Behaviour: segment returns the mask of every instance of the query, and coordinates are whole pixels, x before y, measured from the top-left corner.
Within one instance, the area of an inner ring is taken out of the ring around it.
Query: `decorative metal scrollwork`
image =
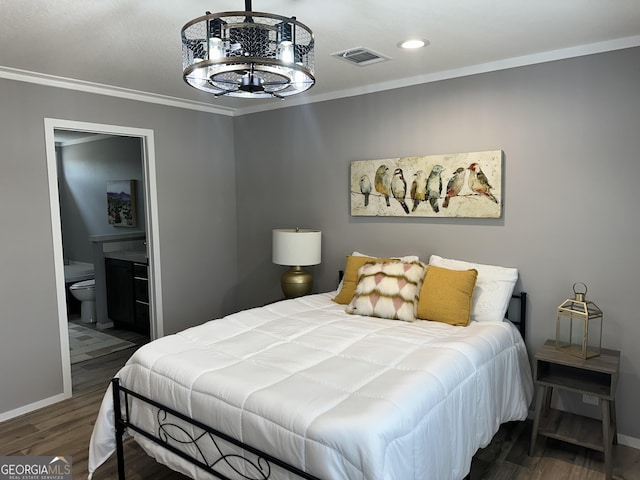
[[[212,433],[194,426],[194,429],[202,430],[200,434],[194,436],[182,426],[172,422],[170,418],[170,413],[160,408],[157,413],[158,429],[158,438],[169,445],[173,442],[182,445],[192,445],[196,449],[201,460],[213,470],[222,464],[226,464],[239,478],[250,480],[269,480],[271,473],[271,466],[269,461],[260,455],[256,455],[254,461],[234,453],[224,453],[217,437]],[[213,443],[218,454],[218,458],[208,458],[201,446],[207,439]],[[243,466],[246,473],[242,472],[238,465]]]

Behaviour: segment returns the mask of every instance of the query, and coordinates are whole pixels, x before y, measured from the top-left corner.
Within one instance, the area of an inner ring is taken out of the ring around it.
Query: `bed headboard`
[[[513,294],[507,313],[507,317],[511,323],[513,323],[518,329],[524,341],[526,339],[525,335],[526,329],[526,313],[527,293],[523,291],[517,294]]]
[[[527,293],[523,291],[513,295],[506,315],[510,322],[514,324],[518,329],[524,341],[526,338],[526,313]],[[344,270],[339,270],[338,274],[338,286],[344,275]]]

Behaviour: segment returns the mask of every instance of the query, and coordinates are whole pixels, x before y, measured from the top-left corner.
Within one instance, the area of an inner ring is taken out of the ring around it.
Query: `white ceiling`
[[[253,10],[295,17],[314,31],[316,43],[316,85],[306,93],[283,100],[263,100],[220,98],[194,90],[182,80],[180,30],[185,23],[209,10],[215,12],[245,9],[243,0],[0,0],[3,22],[0,32],[0,77],[47,83],[58,82],[64,86],[134,98],[141,92],[152,94],[151,100],[163,103],[187,101],[192,107],[233,114],[346,96],[504,68],[640,45],[640,0],[407,0],[253,0]],[[362,68],[334,58],[330,54],[355,47],[367,47],[392,59]],[[418,51],[402,51],[395,44],[411,35],[426,38],[431,45]]]

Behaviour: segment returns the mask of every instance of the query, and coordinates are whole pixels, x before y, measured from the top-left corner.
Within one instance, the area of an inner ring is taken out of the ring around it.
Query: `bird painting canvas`
[[[503,150],[486,151],[450,154],[403,157],[373,160],[357,160],[351,162],[351,179],[350,183],[351,215],[356,216],[449,217],[484,218],[500,218],[502,214],[503,196],[502,174]]]

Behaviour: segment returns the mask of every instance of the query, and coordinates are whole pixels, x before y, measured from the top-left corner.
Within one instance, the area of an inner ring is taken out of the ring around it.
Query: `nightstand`
[[[612,479],[612,445],[617,444],[617,431],[615,401],[615,394],[619,373],[620,352],[615,350],[602,349],[600,355],[586,360],[556,349],[554,340],[547,340],[544,345],[535,355],[534,378],[537,387],[535,413],[529,453],[531,457],[534,452],[537,435],[553,438],[599,451],[604,452],[606,479]],[[566,390],[598,397],[602,410],[602,420],[595,419],[558,410],[550,407],[552,393],[554,389]]]

